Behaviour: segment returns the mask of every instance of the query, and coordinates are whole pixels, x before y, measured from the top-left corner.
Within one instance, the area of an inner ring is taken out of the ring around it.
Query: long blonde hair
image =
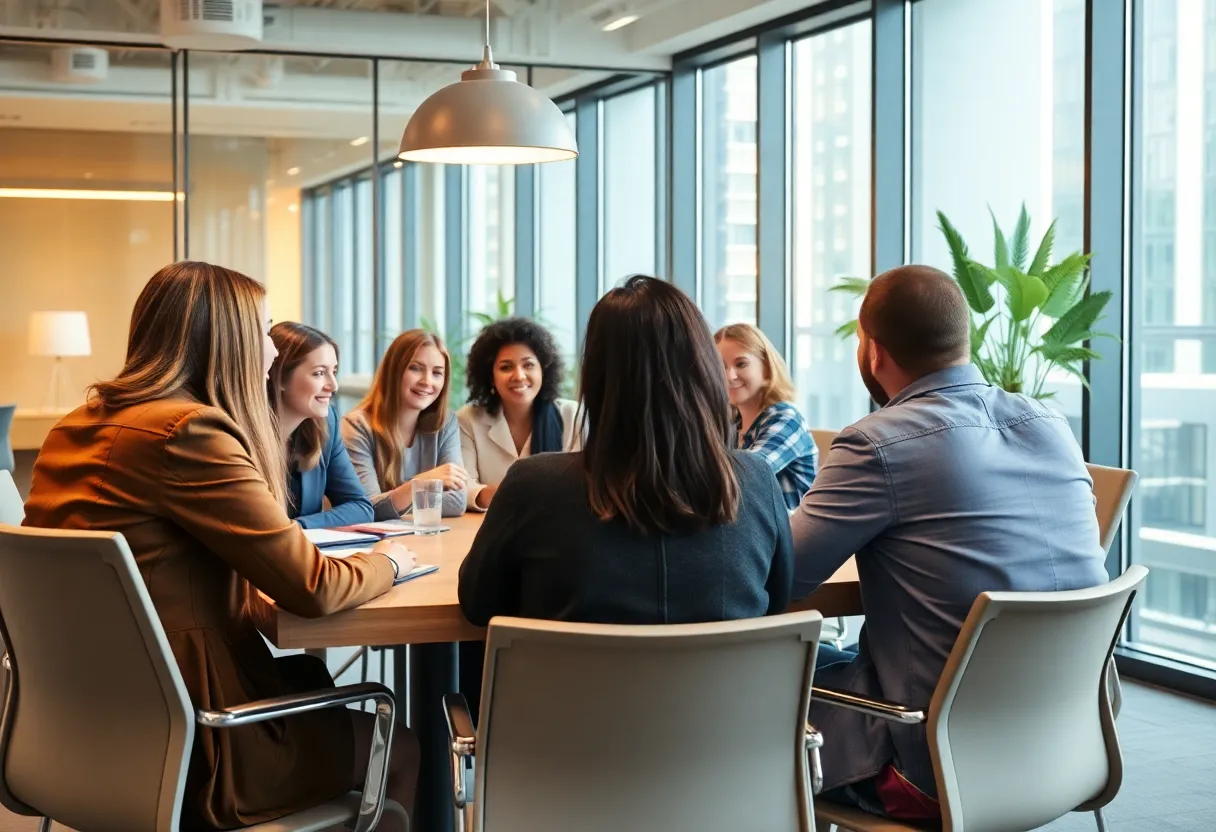
[[[437,433],[444,425],[447,417],[447,402],[451,378],[451,362],[449,354],[440,337],[420,329],[405,331],[392,342],[378,367],[370,389],[358,407],[363,410],[376,440],[374,462],[382,488],[389,490],[401,485],[401,470],[405,442],[400,430],[402,380],[406,370],[418,351],[425,346],[433,346],[442,354],[445,366],[443,387],[435,401],[420,413],[415,433]]]
[[[755,356],[764,364],[766,372],[766,382],[762,395],[761,410],[779,402],[792,402],[796,396],[796,391],[787,367],[782,357],[761,329],[743,322],[723,327],[716,332],[714,338],[716,344],[728,339],[739,344],[750,354]]]
[[[258,282],[238,272],[203,262],[183,261],[165,266],[151,278],[138,297],[132,314],[125,365],[115,379],[94,384],[90,389],[90,404],[116,409],[184,394],[224,411],[240,429],[254,465],[281,506],[286,504],[286,470],[267,396],[263,352],[264,334],[261,305],[266,292]]]

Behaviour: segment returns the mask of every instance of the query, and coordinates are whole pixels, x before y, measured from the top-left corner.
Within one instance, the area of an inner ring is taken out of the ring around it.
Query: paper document
[[[367,543],[374,543],[380,539],[378,535],[334,529],[316,528],[312,529],[304,529],[305,536],[316,546],[322,548],[337,546],[349,546]]]

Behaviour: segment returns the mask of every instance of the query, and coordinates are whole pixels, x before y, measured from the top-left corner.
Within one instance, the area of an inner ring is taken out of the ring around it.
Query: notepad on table
[[[356,546],[369,543],[375,543],[380,539],[380,535],[337,529],[312,528],[303,530],[306,536],[316,547],[324,549],[342,546]]]
[[[418,564],[408,572],[394,580],[394,585],[399,584],[430,573],[438,571],[439,566],[432,564]],[[357,547],[339,547],[325,549],[324,554],[329,557],[342,558],[361,553],[367,553],[368,549]]]
[[[404,520],[389,520],[357,524],[340,528],[340,531],[374,535],[378,538],[408,535],[415,533],[414,523]]]

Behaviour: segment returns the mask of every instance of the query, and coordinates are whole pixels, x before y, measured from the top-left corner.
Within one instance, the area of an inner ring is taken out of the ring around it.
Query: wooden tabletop
[[[391,646],[404,644],[441,643],[484,638],[484,630],[468,622],[462,615],[457,598],[459,567],[470,548],[484,514],[470,514],[443,521],[452,527],[450,531],[431,537],[409,536],[401,541],[415,552],[420,564],[438,564],[439,571],[394,587],[384,595],[355,609],[316,619],[306,619],[284,612],[269,601],[260,609],[259,626],[270,641],[280,648],[315,648],[353,646]],[[855,566],[851,559],[826,583],[806,599],[794,605],[790,609],[819,609],[825,617],[861,614],[861,606]]]

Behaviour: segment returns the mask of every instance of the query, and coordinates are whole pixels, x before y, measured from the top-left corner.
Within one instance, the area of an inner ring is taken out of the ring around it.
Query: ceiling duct
[[[109,65],[108,52],[103,48],[72,46],[53,49],[51,53],[51,77],[54,82],[68,84],[84,84],[97,83],[107,78]]]
[[[263,40],[263,8],[261,0],[160,0],[160,30],[162,41],[171,48],[216,51],[227,51],[253,48]]]

